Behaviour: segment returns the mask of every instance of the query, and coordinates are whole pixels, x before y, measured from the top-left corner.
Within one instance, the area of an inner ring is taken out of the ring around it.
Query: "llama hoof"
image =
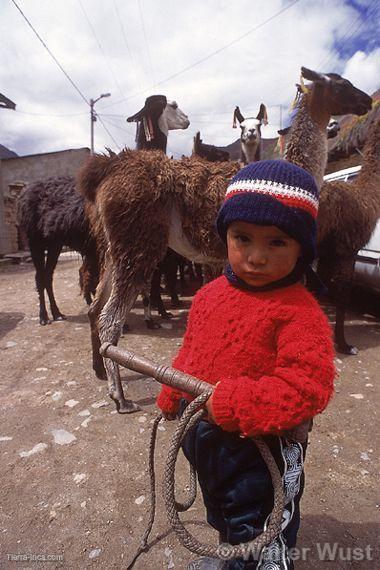
[[[67,319],[67,317],[65,315],[61,314],[57,315],[59,316],[53,317],[55,322],[56,321],[62,321]]]
[[[162,328],[161,327],[161,325],[157,322],[152,319],[145,320],[147,328],[153,330]]]
[[[94,365],[93,368],[94,371],[97,378],[103,381],[107,381],[107,377],[105,369],[103,366]]]
[[[121,403],[111,396],[111,398],[115,401],[117,408],[118,413],[123,414],[128,414],[136,412],[141,410],[141,407],[132,401],[130,400],[125,400]]]
[[[357,355],[359,351],[358,351],[357,347],[349,345],[345,345],[343,346],[339,346],[337,347],[337,351],[342,354],[351,355]]]
[[[174,316],[171,312],[170,312],[166,312],[160,315],[163,320],[169,320],[175,317]]]
[[[45,326],[46,325],[51,324],[51,320],[47,318],[45,319],[46,318],[41,318],[40,321],[39,320],[41,326]]]

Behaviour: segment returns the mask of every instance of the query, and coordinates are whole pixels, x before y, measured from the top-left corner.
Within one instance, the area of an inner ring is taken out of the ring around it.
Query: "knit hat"
[[[316,219],[319,201],[319,191],[313,176],[304,169],[284,160],[264,160],[252,163],[241,169],[232,179],[227,189],[225,199],[219,211],[216,222],[218,232],[223,241],[226,241],[227,228],[234,221],[242,221],[262,225],[272,225],[278,227],[301,245],[304,260],[309,263],[313,260],[316,254]]]

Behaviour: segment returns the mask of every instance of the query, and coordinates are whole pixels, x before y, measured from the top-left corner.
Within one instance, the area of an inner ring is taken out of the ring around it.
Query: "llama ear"
[[[244,121],[244,118],[240,111],[239,107],[237,106],[235,107],[233,118],[233,123],[232,127],[235,128],[237,127],[236,118],[239,122],[240,123]]]
[[[324,79],[324,75],[309,69],[305,67],[301,67],[301,77],[302,77],[307,80],[312,81],[323,81]]]
[[[145,107],[135,114],[127,118],[127,122],[139,122],[143,120],[145,113]]]
[[[268,119],[266,107],[263,103],[261,103],[259,112],[256,118],[259,120],[260,120],[261,124],[267,125],[268,123]]]

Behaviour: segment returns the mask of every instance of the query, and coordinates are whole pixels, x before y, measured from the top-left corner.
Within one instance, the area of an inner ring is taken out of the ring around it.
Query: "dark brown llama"
[[[84,274],[91,275],[93,280],[98,281],[98,269],[96,249],[96,244],[89,232],[88,222],[84,213],[83,197],[76,191],[73,177],[56,177],[37,182],[24,189],[19,198],[18,205],[18,224],[26,233],[32,258],[36,271],[36,284],[39,300],[39,320],[41,325],[47,325],[49,321],[45,300],[45,289],[49,299],[52,316],[53,320],[61,320],[65,319],[56,302],[53,290],[53,273],[63,246],[67,246],[72,249],[79,252],[84,258]],[[90,305],[91,299],[91,293],[95,294],[96,284],[90,279],[86,285],[86,300]]]
[[[102,359],[99,353],[100,345],[105,342],[118,343],[122,326],[142,287],[150,281],[157,263],[162,259],[168,246],[192,261],[208,263],[225,259],[225,249],[215,233],[214,224],[215,215],[223,199],[228,181],[239,168],[238,163],[227,162],[213,163],[194,157],[178,161],[169,159],[159,151],[133,151],[125,150],[116,157],[93,156],[82,169],[77,185],[86,198],[89,215],[93,221],[99,242],[107,252],[95,299],[89,311],[93,349],[93,367],[99,378],[108,378],[110,395],[115,401],[121,413],[128,413],[139,409],[136,404],[124,398],[118,367],[112,361]]]
[[[171,160],[157,152],[142,152],[125,151],[116,157],[96,156],[91,158],[81,171],[78,185],[94,212],[100,241],[107,252],[97,293],[89,312],[91,324],[94,369],[99,377],[107,376],[110,396],[114,399],[120,413],[129,413],[138,409],[137,405],[124,397],[118,366],[107,358],[103,363],[98,351],[102,343],[117,344],[123,323],[143,283],[149,282],[156,265],[162,257],[168,244],[177,252],[192,260],[207,262],[219,262],[225,259],[226,250],[214,231],[215,216],[224,196],[229,179],[236,173],[239,167],[238,163],[213,163],[194,158],[179,161]],[[368,96],[338,76],[333,76],[329,81],[329,90],[314,86],[315,96],[307,99],[311,104],[313,117],[315,105],[322,105],[322,119],[329,111],[338,114],[351,112],[362,114],[367,111],[371,101]],[[289,142],[295,159],[301,159],[313,150],[303,147],[300,136],[301,148],[296,149],[295,140]],[[326,122],[323,126],[320,137],[326,139]],[[322,143],[316,147],[320,150],[324,148]]]
[[[74,177],[55,177],[36,182],[25,189],[20,196],[18,204],[18,224],[26,232],[33,262],[36,270],[36,283],[39,300],[39,312],[40,324],[44,325],[50,322],[47,313],[44,290],[48,293],[53,320],[65,319],[56,302],[53,290],[53,274],[63,246],[67,246],[82,254],[83,260],[79,278],[81,289],[87,303],[91,303],[99,278],[99,266],[102,262],[97,259],[101,252],[96,250],[96,243],[89,231],[88,221],[85,215],[83,197],[77,192]],[[166,97],[160,95],[148,97],[142,110],[128,120],[139,120],[138,117],[149,126],[138,134],[138,146],[143,147],[144,143],[151,148],[159,148],[165,153],[169,129],[186,129],[189,125],[189,119],[178,106],[176,102],[167,102]],[[160,309],[166,313],[160,296]],[[146,318],[148,325],[151,321],[150,314]],[[150,305],[147,300],[144,305]]]
[[[358,251],[364,247],[368,242],[380,216],[380,117],[376,117],[370,128],[363,153],[362,168],[357,178],[351,182],[332,181],[323,183],[320,196],[318,243],[319,258],[318,263],[318,270],[323,280],[328,284],[336,306],[336,313],[335,334],[337,349],[344,354],[357,354],[357,348],[348,344],[345,339],[344,326],[346,309],[349,301],[352,285],[355,261]]]
[[[292,124],[284,158],[304,168],[313,174],[320,188],[322,187],[324,174],[327,162],[327,142],[328,134],[326,130],[332,115],[354,114],[363,115],[371,109],[372,101],[371,97],[356,88],[347,80],[336,74],[321,74],[302,67],[302,77],[312,83],[306,86],[302,85],[302,93],[297,101],[298,111]],[[356,246],[356,240],[352,241],[353,246],[347,245],[346,254],[342,245],[353,228],[347,228],[343,231],[340,221],[343,204],[338,201],[336,209],[331,209],[328,214],[326,206],[328,187],[324,184],[321,193],[320,211],[318,215],[318,228],[319,254],[323,259],[320,272],[322,278],[326,279],[329,273],[329,283],[334,285],[336,303],[336,320],[335,335],[338,350],[349,354],[356,351],[344,341],[344,314],[350,287],[348,283],[352,277],[353,263],[353,252]],[[341,184],[332,182],[331,191],[331,204],[335,202],[334,198],[335,184]],[[333,249],[333,237],[339,245],[338,249]],[[331,270],[332,263],[336,265],[337,272]],[[359,233],[367,234],[367,229],[362,228]],[[349,216],[343,220],[349,224]],[[331,236],[330,243],[325,236]],[[331,231],[335,223],[336,231]],[[342,255],[342,264],[338,259]],[[343,188],[348,186],[343,182]],[[342,285],[338,285],[340,280]]]

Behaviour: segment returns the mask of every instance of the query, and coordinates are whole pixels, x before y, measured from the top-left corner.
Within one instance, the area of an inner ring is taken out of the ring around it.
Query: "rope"
[[[285,501],[282,478],[277,465],[266,443],[260,438],[252,438],[263,458],[271,475],[274,492],[274,504],[268,527],[252,541],[233,546],[228,544],[216,545],[210,545],[200,542],[187,531],[179,518],[178,513],[188,510],[195,500],[196,496],[196,482],[195,471],[191,467],[190,478],[190,490],[188,499],[182,504],[176,501],[175,494],[175,466],[182,441],[187,432],[193,428],[202,418],[205,414],[204,406],[210,395],[209,391],[195,398],[186,408],[178,424],[170,444],[164,472],[163,491],[167,517],[181,544],[194,554],[218,558],[224,560],[243,557],[258,552],[273,541],[280,532]],[[141,553],[148,550],[147,541],[153,525],[155,512],[156,497],[155,488],[154,455],[157,427],[163,415],[158,415],[153,425],[149,450],[150,492],[151,496],[149,521],[138,551],[126,570],[130,570]]]

